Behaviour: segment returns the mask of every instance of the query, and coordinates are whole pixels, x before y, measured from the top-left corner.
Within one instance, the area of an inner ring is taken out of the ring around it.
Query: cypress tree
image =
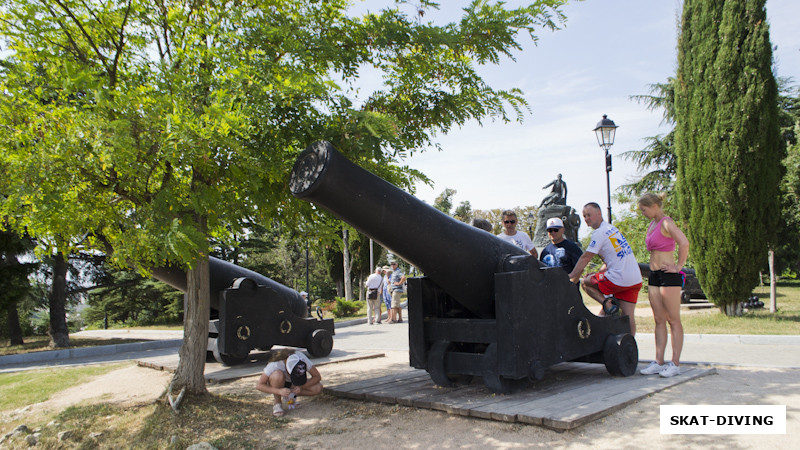
[[[683,7],[682,24],[678,47],[678,82],[676,88],[676,114],[677,194],[680,212],[684,221],[699,279],[710,299],[728,315],[740,314],[738,306],[758,283],[758,273],[766,261],[768,248],[774,241],[780,213],[779,187],[782,171],[781,161],[784,151],[779,129],[776,82],[772,70],[772,54],[764,0],[686,0]]]

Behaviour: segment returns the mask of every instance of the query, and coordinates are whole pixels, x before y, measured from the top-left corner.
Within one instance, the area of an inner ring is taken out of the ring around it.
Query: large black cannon
[[[245,361],[250,351],[254,349],[266,350],[275,345],[305,347],[312,356],[319,357],[327,356],[332,351],[334,330],[333,319],[316,319],[309,316],[307,303],[298,292],[258,273],[212,257],[209,266],[210,277],[211,309],[209,328],[208,350],[218,362],[227,365],[235,365]],[[186,274],[183,270],[172,268],[153,269],[153,276],[179,290],[186,292]]]
[[[316,142],[299,155],[289,183],[293,194],[332,212],[400,257],[421,269],[425,276],[408,280],[410,366],[426,369],[435,383],[446,386],[481,375],[486,386],[497,392],[508,392],[525,385],[529,379],[542,379],[546,367],[565,361],[603,362],[611,374],[628,376],[634,373],[638,362],[638,350],[627,317],[597,317],[583,305],[580,293],[561,268],[546,268],[527,253],[487,232],[455,220],[349,161],[326,142]]]

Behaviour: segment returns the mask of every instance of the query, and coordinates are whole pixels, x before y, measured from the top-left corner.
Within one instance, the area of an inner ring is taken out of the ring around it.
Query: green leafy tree
[[[142,276],[135,272],[120,270],[110,270],[102,277],[102,284],[91,287],[88,302],[88,306],[82,313],[84,320],[88,323],[95,326],[137,326],[176,323],[183,312],[183,295],[166,284],[156,280]]]
[[[450,216],[453,205],[453,198],[457,192],[457,190],[450,188],[445,188],[445,190],[438,196],[436,198],[433,205],[434,208]]]
[[[781,182],[781,189],[782,219],[778,233],[779,237],[775,251],[776,272],[782,273],[786,271],[800,274],[800,248],[797,244],[800,240],[800,142],[797,138],[800,133],[800,90],[796,87],[791,85],[790,80],[778,80],[782,90],[779,99],[781,107],[781,128],[787,147],[787,154],[783,163],[786,172]]]
[[[474,119],[520,120],[527,106],[520,90],[493,90],[476,72],[475,64],[495,64],[520,48],[519,37],[542,28],[556,28],[563,0],[543,0],[515,8],[479,1],[466,5],[461,21],[441,26],[423,22],[420,12],[411,17],[394,7],[357,18],[347,16],[348,1],[247,0],[239,2],[204,2],[110,0],[106,2],[9,0],[0,2],[0,34],[10,50],[3,55],[0,97],[0,145],[9,188],[0,212],[13,218],[12,228],[27,228],[51,253],[65,257],[80,245],[107,251],[111,262],[146,272],[149,268],[171,264],[187,269],[187,303],[184,337],[173,387],[195,393],[206,393],[203,375],[209,314],[208,257],[213,242],[227,242],[244,233],[245,220],[277,217],[289,227],[304,221],[322,225],[332,223],[311,206],[291,199],[284,185],[296,154],[313,140],[328,139],[350,159],[399,186],[409,188],[424,175],[400,163],[407,154],[435,144],[435,136]],[[383,75],[383,87],[358,99],[353,85],[365,69]],[[319,232],[332,241],[337,226]],[[424,1],[419,12],[434,5]]]
[[[677,167],[677,159],[674,148],[674,128],[669,133],[645,138],[647,144],[645,148],[641,150],[628,151],[621,154],[623,158],[636,163],[639,172],[645,172],[642,176],[633,182],[619,187],[618,191],[625,195],[637,197],[647,192],[667,192],[671,198]],[[658,83],[650,86],[650,95],[639,95],[631,97],[639,103],[644,103],[649,110],[662,110],[662,124],[675,125],[675,78],[669,78],[667,83]]]
[[[453,217],[463,222],[468,223],[472,218],[473,212],[472,214],[472,209],[471,205],[469,201],[462,201],[456,208],[453,214]]]
[[[678,57],[678,74],[675,90],[675,110],[678,120],[675,132],[675,147],[678,158],[677,173],[677,197],[681,214],[688,224],[686,231],[692,246],[693,259],[704,290],[715,304],[727,314],[738,314],[740,302],[746,298],[758,282],[758,273],[766,259],[768,247],[775,242],[775,232],[780,218],[779,183],[784,149],[779,129],[776,82],[772,72],[772,51],[763,0],[708,1],[688,0],[684,2]]]

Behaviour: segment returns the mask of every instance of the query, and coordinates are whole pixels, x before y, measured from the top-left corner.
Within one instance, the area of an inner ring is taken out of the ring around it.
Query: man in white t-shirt
[[[367,290],[367,315],[368,323],[372,326],[374,318],[374,323],[381,324],[381,300],[379,296],[380,292],[379,291],[383,280],[381,275],[382,271],[381,267],[379,265],[375,271],[367,279],[365,283]]]
[[[634,313],[639,291],[642,285],[641,273],[631,247],[618,229],[603,220],[601,207],[593,202],[584,206],[583,215],[585,223],[594,229],[591,242],[569,275],[570,280],[574,282],[580,280],[585,292],[603,305],[602,315],[613,315],[620,309],[630,318],[631,334],[635,336],[635,326]],[[605,262],[598,272],[580,279],[584,269],[596,254]]]
[[[507,210],[502,212],[502,216],[504,231],[496,236],[528,252],[536,258],[538,258],[538,254],[530,238],[526,233],[516,230],[517,222],[517,218],[516,213],[512,210]]]

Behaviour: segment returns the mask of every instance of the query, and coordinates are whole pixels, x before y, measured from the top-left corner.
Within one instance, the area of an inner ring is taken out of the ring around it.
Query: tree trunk
[[[23,345],[24,343],[21,328],[19,322],[19,317],[17,309],[17,301],[12,301],[7,304],[7,322],[10,341],[10,346]]]
[[[723,307],[723,311],[726,316],[735,317],[742,316],[743,311],[742,310],[742,303],[738,301],[728,304]]]
[[[776,276],[774,268],[774,251],[770,248],[768,255],[769,259],[770,279],[770,312],[773,313],[777,312],[776,295]]]
[[[53,275],[51,291],[49,302],[50,316],[50,323],[48,333],[51,339],[49,346],[52,348],[66,348],[70,346],[69,336],[66,318],[66,292],[67,286],[66,279],[68,268],[68,264],[64,255],[59,252],[54,256],[53,269]]]
[[[207,255],[196,262],[195,266],[187,271],[187,285],[183,343],[179,352],[179,362],[173,380],[173,393],[185,387],[188,393],[199,394],[207,393],[204,375],[204,370],[208,341],[208,329],[210,313],[210,297],[209,260]]]
[[[353,296],[351,274],[351,262],[349,246],[349,231],[345,228],[342,232],[344,245],[343,248],[343,260],[344,278],[345,300],[349,301],[353,301]]]

